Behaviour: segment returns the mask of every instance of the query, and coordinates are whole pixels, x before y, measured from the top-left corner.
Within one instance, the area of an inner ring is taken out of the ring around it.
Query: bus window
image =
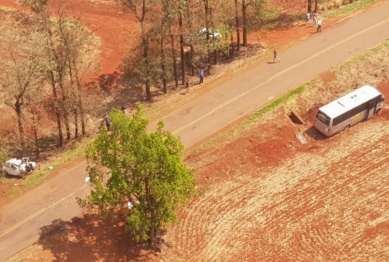
[[[330,120],[330,118],[325,114],[319,110],[316,116],[317,119],[321,122],[327,126],[329,126]]]

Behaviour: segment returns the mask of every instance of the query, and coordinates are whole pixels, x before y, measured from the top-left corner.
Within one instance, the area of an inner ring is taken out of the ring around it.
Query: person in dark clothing
[[[281,61],[278,59],[278,54],[276,50],[274,50],[273,55],[274,55],[273,60],[275,64],[276,61],[279,62]]]
[[[122,105],[121,110],[123,113],[124,115],[125,113],[125,107],[123,106]]]
[[[104,84],[107,85],[110,79],[110,75],[106,75],[104,78]]]
[[[190,88],[189,79],[186,79],[185,85],[186,87],[186,92],[189,92],[189,86]]]
[[[204,71],[202,70],[200,70],[199,75],[199,80],[200,78],[199,84],[202,84],[204,79]]]
[[[107,126],[107,131],[110,131],[110,128],[111,122],[110,120],[107,115],[104,120],[105,122],[106,128]]]

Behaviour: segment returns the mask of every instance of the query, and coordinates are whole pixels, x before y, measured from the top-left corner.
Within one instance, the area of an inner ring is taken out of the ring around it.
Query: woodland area
[[[0,73],[0,86],[2,106],[12,110],[17,121],[17,130],[11,131],[13,138],[1,142],[5,156],[11,147],[12,153],[21,156],[35,151],[35,158],[39,158],[41,135],[46,127],[47,118],[56,128],[56,134],[46,134],[56,137],[57,145],[62,148],[69,140],[87,134],[88,117],[99,99],[101,83],[90,83],[91,76],[99,72],[98,60],[99,44],[98,40],[90,30],[81,23],[82,13],[66,9],[66,1],[60,1],[55,13],[50,12],[50,0],[25,0],[20,3],[27,7],[29,11],[14,11],[4,12],[4,22],[1,26],[3,38],[0,47],[3,56],[0,67],[5,69]],[[123,74],[132,77],[134,85],[142,86],[148,101],[152,101],[151,86],[162,87],[164,94],[168,91],[168,83],[175,85],[183,84],[187,75],[195,75],[198,70],[209,70],[213,64],[233,58],[236,51],[248,44],[247,35],[250,30],[256,30],[278,16],[282,9],[270,5],[267,0],[217,1],[205,0],[201,2],[188,0],[160,1],[144,0],[120,0],[124,8],[134,14],[139,26],[132,32],[135,45],[130,49],[122,65]]]
[[[99,67],[95,62],[98,48],[95,38],[91,32],[79,22],[79,18],[74,14],[75,19],[72,20],[65,18],[67,9],[60,7],[54,19],[49,11],[46,1],[33,1],[22,1],[33,12],[14,11],[4,14],[4,19],[0,29],[3,37],[0,46],[2,57],[0,65],[3,69],[0,75],[1,106],[12,110],[16,116],[19,141],[2,141],[2,151],[6,151],[8,145],[13,146],[12,152],[19,155],[25,155],[27,150],[35,152],[35,157],[39,159],[40,147],[39,133],[44,133],[48,119],[56,124],[58,144],[60,148],[73,137],[77,138],[87,133],[86,114],[93,104],[86,94],[89,90],[87,83],[88,74],[97,71]],[[4,134],[3,138],[9,134]]]
[[[136,77],[140,83],[144,84],[147,100],[152,101],[151,85],[162,85],[163,91],[167,94],[167,86],[170,81],[174,81],[176,87],[185,82],[186,73],[193,76],[200,70],[210,70],[211,66],[234,57],[234,53],[239,50],[241,46],[248,46],[248,41],[247,37],[250,30],[257,30],[276,18],[281,13],[281,9],[271,4],[266,0],[236,0],[232,1],[216,0],[193,1],[189,0],[162,0],[158,1],[150,0],[121,0],[122,4],[135,15],[139,24],[139,36],[140,40],[137,46],[128,51],[129,55],[123,62],[123,71]]]

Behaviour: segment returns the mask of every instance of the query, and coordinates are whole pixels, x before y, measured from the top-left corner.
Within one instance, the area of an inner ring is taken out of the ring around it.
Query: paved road
[[[370,10],[343,22],[332,28],[326,29],[324,24],[323,32],[315,35],[297,46],[279,55],[282,62],[274,64],[261,64],[204,95],[173,111],[163,118],[169,130],[180,136],[185,146],[190,146],[242,116],[267,103],[269,98],[276,97],[310,79],[319,73],[389,38],[389,16],[387,10],[389,10],[389,1]],[[88,192],[89,186],[84,180],[87,175],[85,171],[86,163],[84,162],[72,169],[64,172],[3,208],[0,214],[0,262],[38,240],[41,226],[49,225],[56,219],[69,220],[81,212],[75,202],[77,196],[85,196]],[[154,128],[157,123],[151,123],[150,128]]]

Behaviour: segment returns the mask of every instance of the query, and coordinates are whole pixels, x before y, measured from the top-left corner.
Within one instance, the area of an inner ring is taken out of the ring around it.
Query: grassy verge
[[[248,131],[255,127],[262,116],[278,108],[288,102],[292,101],[298,96],[304,93],[307,88],[309,87],[311,82],[308,82],[288,92],[272,101],[255,111],[247,118],[242,121],[237,125],[230,128],[221,133],[215,137],[206,141],[198,147],[192,151],[189,155],[194,155],[201,152],[213,147],[216,144],[223,140],[242,135],[246,131]]]
[[[2,6],[0,6],[0,12],[7,13],[5,14],[10,13],[16,10],[14,9]]]
[[[328,18],[333,17],[345,16],[350,14],[355,11],[365,9],[370,5],[378,2],[382,2],[384,0],[360,0],[356,1],[353,1],[355,2],[342,6],[341,6],[335,10],[325,12],[324,16]]]
[[[84,155],[87,144],[90,143],[93,138],[87,137],[81,140],[73,145],[72,148],[60,153],[53,158],[47,161],[43,165],[39,170],[35,170],[34,173],[28,176],[24,179],[16,182],[13,178],[12,180],[2,177],[0,180],[0,184],[6,185],[8,187],[3,193],[6,198],[11,199],[16,197],[23,191],[28,190],[37,185],[41,183],[53,172],[63,164],[77,157]],[[52,166],[52,169],[49,169],[49,166]]]
[[[336,66],[329,70],[335,73],[336,79],[329,83],[323,83],[319,77],[317,77],[277,98],[255,111],[249,116],[236,125],[223,131],[211,139],[204,142],[194,149],[187,152],[188,156],[192,156],[212,148],[216,145],[227,141],[231,141],[241,137],[243,133],[251,130],[257,127],[260,122],[263,121],[262,117],[283,106],[297,111],[302,110],[305,112],[310,108],[301,109],[297,100],[302,99],[306,101],[303,105],[310,104],[314,102],[323,103],[331,100],[343,93],[365,84],[376,85],[383,81],[387,81],[389,74],[389,40],[374,47],[369,49],[362,54],[354,57],[341,64]],[[328,90],[318,98],[317,93],[324,89]]]
[[[76,157],[84,155],[86,147],[86,146],[90,140],[91,139],[84,139],[86,140],[80,142],[75,145],[74,149],[69,150],[62,153],[58,156],[51,166],[54,168],[51,170],[47,167],[40,170],[39,170],[32,175],[31,176],[27,176],[26,179],[22,180],[22,181],[21,185],[26,188],[34,186],[41,183],[51,172],[63,164],[67,162]]]

